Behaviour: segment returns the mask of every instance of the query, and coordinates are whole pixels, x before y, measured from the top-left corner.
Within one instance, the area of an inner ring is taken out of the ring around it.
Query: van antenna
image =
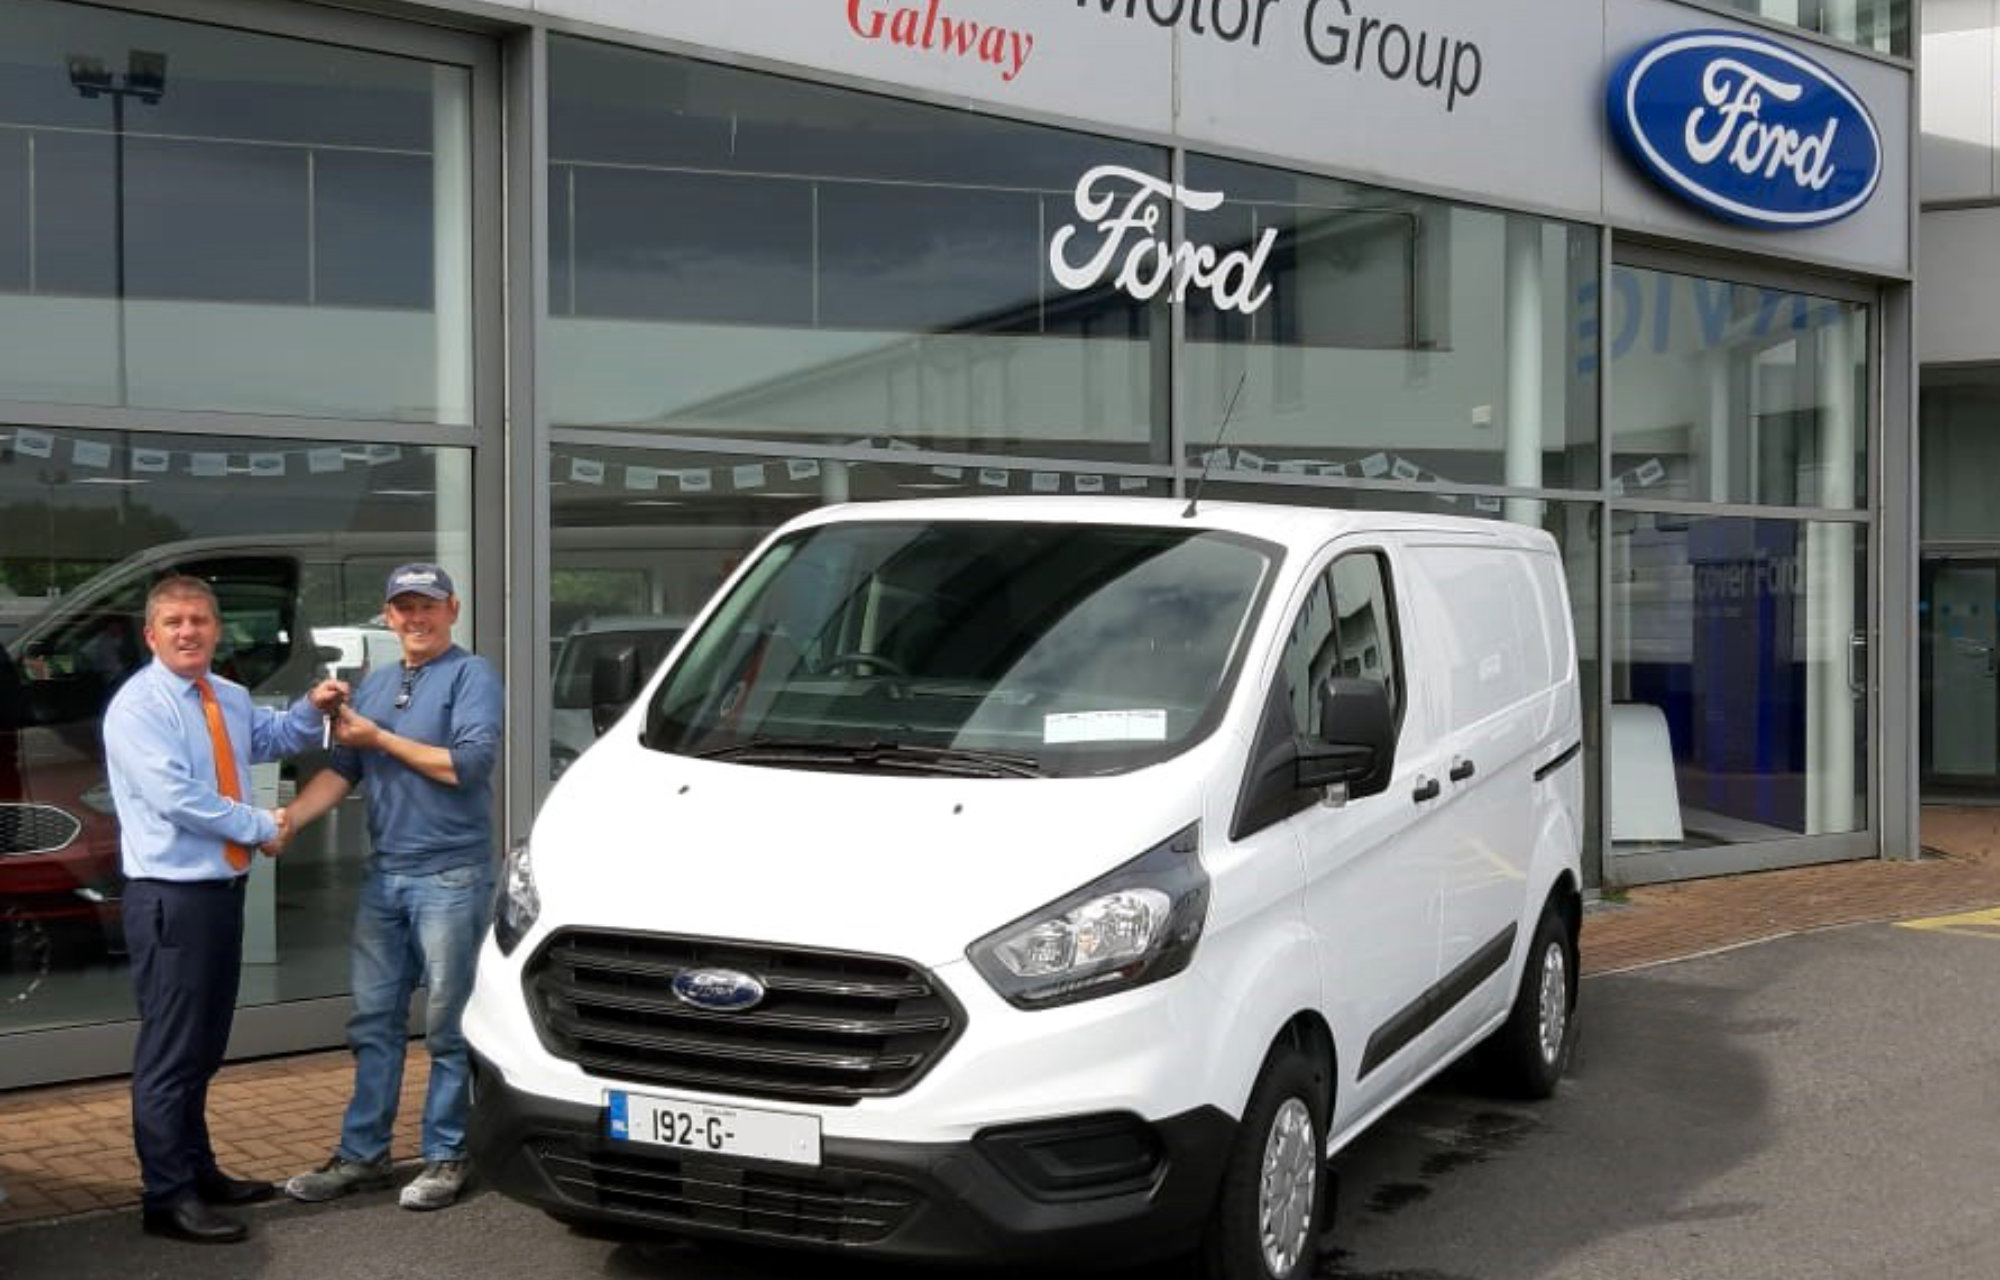
[[[1199,495],[1215,458],[1221,450],[1224,439],[1233,417],[1233,412],[1247,378],[1247,370],[1241,374],[1227,407],[1212,447],[1205,455],[1202,471],[1195,484],[1188,504],[1182,514],[1182,518],[1191,518],[1196,514]]]

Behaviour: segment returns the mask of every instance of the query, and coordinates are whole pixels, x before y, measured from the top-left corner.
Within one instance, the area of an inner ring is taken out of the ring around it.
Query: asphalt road
[[[2000,938],[1872,926],[1807,935],[1585,984],[1580,1058],[1561,1094],[1547,1105],[1497,1104],[1454,1077],[1407,1102],[1337,1159],[1341,1202],[1321,1276],[1334,1280],[1970,1280],[1999,1274],[2000,1180]],[[130,1212],[0,1233],[0,1279],[120,1277],[132,1280],[557,1280],[580,1276],[628,1280],[920,1280],[942,1274],[808,1255],[586,1240],[490,1193],[436,1215],[407,1214],[387,1192],[325,1206],[272,1205],[252,1212],[253,1241],[226,1249],[188,1246],[143,1238]]]

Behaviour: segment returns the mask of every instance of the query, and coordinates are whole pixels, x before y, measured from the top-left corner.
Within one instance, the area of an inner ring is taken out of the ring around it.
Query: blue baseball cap
[[[455,594],[454,587],[449,575],[438,565],[427,563],[414,563],[401,566],[391,572],[386,582],[384,600],[392,600],[403,594],[415,594],[438,600],[447,600]]]

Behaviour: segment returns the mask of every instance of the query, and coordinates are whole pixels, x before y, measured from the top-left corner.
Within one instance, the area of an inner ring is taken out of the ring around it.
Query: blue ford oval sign
[[[674,994],[683,1002],[698,1008],[715,1011],[739,1011],[753,1007],[762,1001],[766,993],[764,984],[751,975],[734,970],[709,968],[683,971],[675,975],[671,984]]]
[[[1735,32],[1699,31],[1665,37],[1639,49],[1616,67],[1607,90],[1611,126],[1623,149],[1663,187],[1718,217],[1757,227],[1788,229],[1825,225],[1854,213],[1869,200],[1880,180],[1883,150],[1875,122],[1858,96],[1826,67],[1771,40]]]

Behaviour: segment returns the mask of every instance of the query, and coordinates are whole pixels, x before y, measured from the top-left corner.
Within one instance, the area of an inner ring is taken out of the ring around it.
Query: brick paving
[[[10,1198],[0,1209],[0,1229],[18,1223],[136,1205],[139,1192],[137,1160],[132,1148],[129,1080],[122,1079],[0,1093],[0,1182]],[[351,1083],[351,1058],[342,1050],[226,1066],[211,1086],[209,1112],[211,1138],[222,1167],[234,1175],[279,1180],[322,1163],[336,1142]],[[392,1151],[398,1160],[414,1160],[418,1154],[418,1126],[429,1063],[421,1044],[411,1044]]]
[[[1635,888],[1612,896],[1585,916],[1582,965],[1586,974],[1612,972],[1806,930],[1860,922],[1913,918],[2000,905],[2000,808],[1924,808],[1920,838],[1926,854],[1919,860],[1846,862]]]
[[[1925,858],[1912,862],[1848,862],[1638,888],[1610,895],[1586,915],[1583,942],[1585,974],[1614,972],[1810,929],[2000,906],[2000,808],[1928,808],[1921,819]],[[0,1093],[0,1182],[11,1199],[0,1207],[0,1229],[24,1222],[134,1206],[138,1196],[137,1167],[131,1144],[128,1082],[122,1079]],[[233,1065],[220,1072],[209,1094],[212,1138],[223,1166],[236,1175],[280,1179],[322,1162],[336,1138],[352,1075],[346,1052],[325,1052]],[[397,1160],[414,1160],[428,1061],[420,1045],[412,1044],[393,1149]]]

